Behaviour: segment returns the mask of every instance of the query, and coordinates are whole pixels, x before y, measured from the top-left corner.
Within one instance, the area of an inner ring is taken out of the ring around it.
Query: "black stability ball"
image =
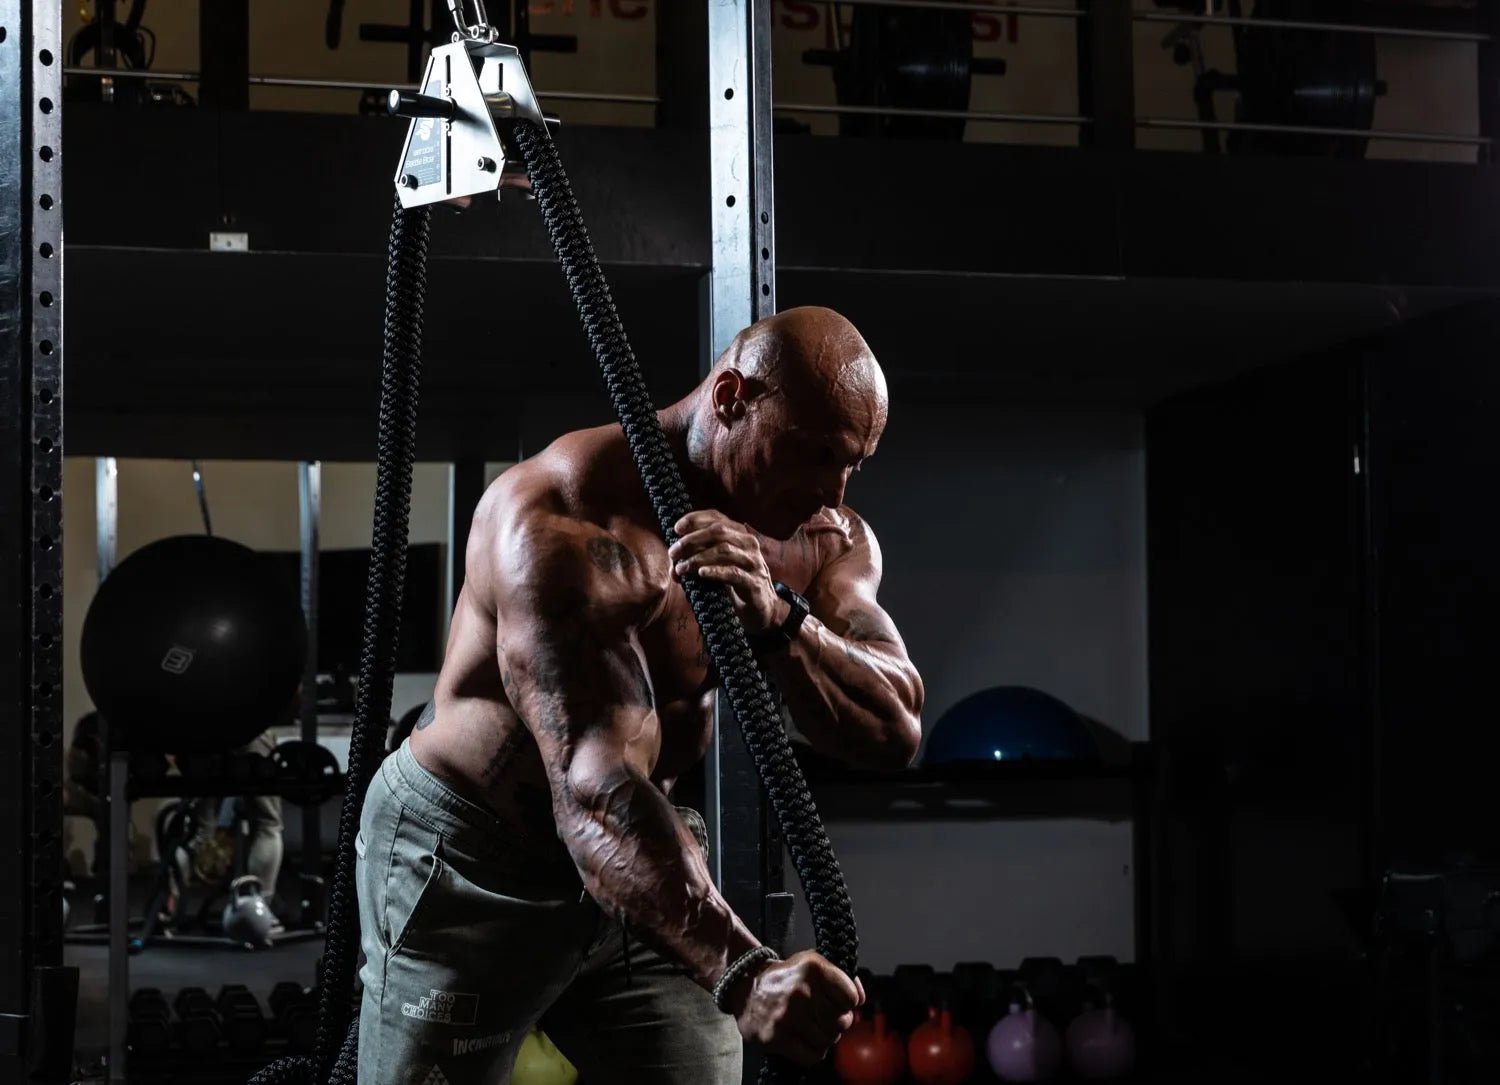
[[[127,748],[176,753],[222,751],[246,743],[268,727],[287,718],[302,674],[307,633],[298,598],[279,583],[253,549],[222,538],[195,535],[164,538],[128,555],[104,580],[88,610],[82,633],[81,660],[86,687],[105,719],[122,729]]]

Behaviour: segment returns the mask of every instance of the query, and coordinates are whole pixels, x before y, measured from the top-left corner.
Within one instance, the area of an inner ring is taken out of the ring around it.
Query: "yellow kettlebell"
[[[541,1030],[532,1030],[524,1039],[518,1054],[510,1080],[511,1085],[574,1085],[578,1078],[578,1071]]]

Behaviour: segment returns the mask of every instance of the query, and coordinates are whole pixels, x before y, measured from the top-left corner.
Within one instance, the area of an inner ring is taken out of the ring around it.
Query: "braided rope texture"
[[[341,812],[334,876],[330,893],[315,1055],[277,1060],[251,1079],[252,1085],[290,1085],[321,1080],[351,1085],[356,1081],[358,1024],[353,997],[355,963],[360,942],[355,880],[355,844],[365,793],[382,756],[389,721],[404,585],[420,379],[427,257],[430,237],[430,208],[405,210],[396,202],[389,237],[383,358],[377,441],[377,475],[356,710],[348,758],[347,785]]]
[[[688,577],[683,583],[724,689],[781,828],[810,907],[818,952],[852,976],[857,969],[858,943],[850,898],[830,843],[784,729],[779,708],[747,642],[724,587]],[[643,375],[629,345],[554,143],[542,127],[525,120],[515,123],[515,140],[522,152],[545,225],[554,246],[663,536],[669,544],[677,540],[672,526],[691,510],[687,491],[649,395]],[[793,1080],[797,1076],[791,1067],[768,1059],[761,1080]]]
[[[359,934],[354,877],[354,846],[364,795],[378,763],[390,707],[404,576],[419,384],[430,210],[405,211],[397,202],[391,225],[378,441],[376,497],[358,699],[330,904],[315,1058],[291,1057],[272,1063],[251,1079],[251,1085],[355,1085],[358,1027],[352,993]],[[727,697],[766,790],[809,903],[818,952],[852,976],[857,969],[858,941],[847,887],[781,722],[780,712],[723,588],[689,577],[684,586]],[[686,490],[589,239],[575,198],[550,137],[533,122],[519,121],[514,128],[544,220],[664,538],[676,541],[673,525],[691,509]],[[761,1082],[796,1081],[799,1072],[777,1059],[762,1066]]]

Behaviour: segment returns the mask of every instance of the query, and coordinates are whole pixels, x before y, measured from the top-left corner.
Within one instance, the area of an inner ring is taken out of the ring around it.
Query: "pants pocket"
[[[401,951],[412,931],[421,929],[425,913],[439,895],[445,865],[439,855],[440,835],[401,811],[393,839],[386,881],[383,925],[390,954],[395,955]]]
[[[508,894],[504,877],[456,851],[449,853],[441,837],[431,850],[426,879],[405,916],[391,915],[404,921],[395,943],[377,962],[380,986],[366,985],[360,1025],[360,1082],[446,1081],[454,1085],[484,1085],[507,1079],[515,1056],[528,1030],[576,976],[598,911],[573,899],[529,899]]]

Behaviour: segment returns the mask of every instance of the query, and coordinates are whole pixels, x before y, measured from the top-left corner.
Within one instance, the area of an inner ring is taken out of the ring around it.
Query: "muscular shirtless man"
[[[465,576],[432,706],[406,743],[386,760],[368,791],[358,845],[358,884],[364,955],[359,1081],[378,1084],[504,1082],[525,1033],[538,1024],[593,1085],[716,1085],[740,1080],[742,1036],[804,1065],[818,1061],[849,1025],[864,994],[857,983],[815,952],[763,961],[730,984],[718,983],[758,942],[714,888],[707,867],[701,818],[669,801],[673,783],[705,754],[715,679],[680,579],[690,575],[723,583],[799,728],[815,747],[857,765],[904,767],[917,751],[924,687],[891,620],[875,601],[882,561],[873,531],[842,502],[847,479],[875,449],[887,419],[884,375],[853,325],[825,308],[783,312],[742,332],[698,389],[659,414],[697,509],[676,525],[679,543],[664,545],[618,425],[569,434],[495,480],[475,512]],[[806,598],[811,616],[790,605],[788,588]]]

